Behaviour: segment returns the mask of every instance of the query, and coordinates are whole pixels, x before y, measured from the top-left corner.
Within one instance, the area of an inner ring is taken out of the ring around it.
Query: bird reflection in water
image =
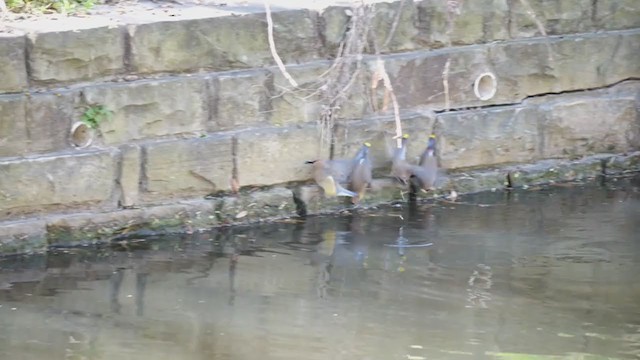
[[[119,301],[121,286],[126,268],[117,268],[113,273],[110,280],[110,298],[111,310],[115,313],[119,314],[122,306]],[[143,316],[144,312],[144,297],[146,289],[148,275],[149,275],[147,271],[142,271],[140,268],[135,270],[136,284],[136,291],[135,295],[136,313],[137,316]]]

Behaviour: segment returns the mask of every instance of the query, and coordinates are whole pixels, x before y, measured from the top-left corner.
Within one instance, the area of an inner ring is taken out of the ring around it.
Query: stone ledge
[[[340,200],[324,198],[316,185],[302,185],[292,190],[280,187],[203,200],[182,201],[174,204],[153,206],[137,209],[47,216],[43,218],[34,218],[0,222],[0,254],[42,250],[51,245],[80,245],[104,241],[132,239],[152,233],[181,232],[192,232],[213,227],[256,223],[295,216],[302,205],[307,215],[345,211],[350,207]],[[560,160],[545,160],[537,163],[450,174],[441,191],[445,193],[453,189],[462,194],[490,190],[494,191],[506,189],[508,174],[511,178],[513,187],[520,187],[569,181],[582,181],[602,175],[603,171],[610,176],[640,171],[640,151],[623,155],[600,154],[574,161]],[[374,179],[373,189],[364,200],[360,208],[374,207],[381,204],[403,200],[403,190],[397,183],[389,179]],[[428,194],[424,199],[430,199],[434,195]]]
[[[0,83],[0,93],[10,93],[23,91],[27,89],[29,85],[28,82],[25,51],[26,47],[26,37],[21,34],[4,34],[0,33],[0,79],[3,79]]]
[[[237,144],[235,155],[237,163],[239,186],[267,186],[296,181],[305,181],[310,178],[311,168],[305,161],[329,157],[320,153],[320,134],[317,125],[291,126],[282,128],[276,127],[244,130],[236,134]]]
[[[508,163],[528,162],[551,158],[573,158],[608,152],[625,152],[640,148],[640,124],[636,121],[640,113],[637,107],[637,95],[640,91],[640,81],[627,81],[605,89],[531,98],[518,105],[502,106],[483,109],[452,112],[437,115],[434,132],[440,137],[440,156],[443,167],[450,169],[456,168],[483,167]]]
[[[397,96],[400,108],[407,109],[426,105],[435,110],[445,110],[446,102],[443,81],[443,73],[448,60],[450,59],[448,82],[449,90],[449,109],[517,103],[529,97],[545,94],[598,88],[611,85],[626,79],[640,78],[640,63],[626,60],[640,52],[640,30],[635,30],[586,35],[554,36],[463,47],[426,52],[419,52],[391,55],[383,58]],[[473,92],[474,82],[479,75],[486,72],[493,72],[498,82],[495,96],[488,100],[479,100]],[[361,80],[367,84],[375,67],[375,58],[369,61],[369,73]]]
[[[83,99],[89,105],[103,105],[114,113],[110,119],[101,123],[100,128],[104,142],[109,145],[125,143],[134,140],[175,135],[188,134],[192,135],[205,130],[205,125],[209,118],[209,109],[207,103],[207,95],[204,77],[173,77],[157,80],[145,80],[129,83],[106,84],[85,87],[81,90]]]
[[[229,191],[229,182],[233,171],[232,152],[232,137],[228,135],[214,135],[209,137],[195,139],[166,141],[145,144],[142,148],[140,183],[142,188],[139,197],[142,202],[155,202],[175,198],[182,198],[199,195],[203,196],[207,194]]]
[[[27,94],[28,102],[18,94],[0,96],[1,122],[12,136],[3,140],[0,156],[16,156],[62,150],[70,146],[67,139],[71,118],[79,119],[81,106],[102,104],[114,112],[114,118],[101,124],[103,143],[110,145],[142,140],[175,136],[195,137],[206,131],[230,130],[258,125],[283,125],[315,122],[319,116],[320,106],[316,97],[303,100],[311,91],[299,94],[282,92],[286,84],[277,68],[173,76],[114,83],[109,82],[79,87],[71,90],[61,88],[42,93]],[[417,52],[382,56],[392,80],[401,110],[414,110],[418,108],[442,109],[446,107],[441,73],[450,57],[449,95],[450,109],[520,103],[523,99],[544,94],[605,87],[626,79],[640,78],[640,64],[625,60],[640,52],[640,29],[596,34],[530,39],[485,45],[475,45],[429,52]],[[353,86],[358,91],[343,105],[339,117],[357,120],[373,114],[372,101],[382,102],[381,90],[371,93],[370,80],[374,70],[375,57],[364,57],[369,68]],[[497,79],[497,92],[491,100],[480,101],[473,93],[473,80],[484,71],[494,71]],[[305,86],[310,83],[331,64],[325,60],[290,67],[291,72]],[[44,128],[45,119],[54,119],[55,126]],[[561,54],[581,54],[585,56],[570,56]]]
[[[4,161],[0,161],[0,213],[2,218],[18,216],[24,214],[41,213],[45,211],[58,211],[69,208],[76,210],[89,207],[97,208],[106,207],[115,208],[114,185],[117,178],[117,151],[95,151],[51,157],[32,158]]]
[[[132,73],[142,74],[195,72],[207,69],[216,71],[262,67],[274,64],[267,41],[266,21],[263,7],[217,7],[190,4],[163,8],[156,4],[126,4],[123,13],[118,7],[102,6],[86,18],[66,17],[61,21],[51,16],[8,22],[7,28],[14,32],[26,32],[29,36],[4,34],[0,38],[0,50],[8,40],[12,51],[0,52],[0,69],[8,69],[1,91],[14,92],[27,88],[26,62],[30,68],[31,79],[36,85],[62,84]],[[458,45],[487,44],[497,41],[542,35],[537,22],[520,2],[497,0],[465,1],[454,18],[452,30],[448,32],[446,3],[438,0],[417,1],[373,1],[378,10],[372,21],[376,42],[381,53],[393,53],[441,48],[449,44]],[[274,33],[276,46],[285,63],[292,64],[333,57],[348,22],[347,7],[337,5],[338,1],[326,1],[315,4],[290,4],[273,7]],[[548,35],[565,35],[603,30],[620,30],[640,27],[640,5],[635,0],[604,0],[596,2],[588,0],[530,0],[533,12]],[[388,37],[402,3],[402,12],[393,37]]]

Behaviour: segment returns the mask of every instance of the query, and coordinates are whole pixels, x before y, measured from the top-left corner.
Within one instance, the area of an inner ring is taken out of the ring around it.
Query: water
[[[490,193],[460,198],[462,203],[391,207],[333,217],[315,217],[303,222],[292,221],[252,228],[237,228],[181,236],[135,239],[98,249],[59,249],[44,255],[8,258],[0,261],[0,359],[485,359],[563,358],[640,358],[640,186],[636,180],[615,182],[605,185],[569,185],[507,193]]]

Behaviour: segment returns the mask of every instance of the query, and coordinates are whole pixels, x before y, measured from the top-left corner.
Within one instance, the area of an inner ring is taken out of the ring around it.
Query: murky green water
[[[623,180],[603,187],[596,185],[531,189],[510,194],[490,193],[458,199],[464,203],[390,207],[375,211],[250,228],[240,228],[167,238],[153,238],[96,250],[58,250],[45,255],[0,260],[0,359],[417,359],[538,358],[531,355],[555,356],[633,358],[640,358],[640,184]]]

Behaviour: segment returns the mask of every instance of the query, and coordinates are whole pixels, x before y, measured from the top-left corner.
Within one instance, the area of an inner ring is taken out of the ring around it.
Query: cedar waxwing
[[[411,175],[411,166],[406,160],[407,143],[409,135],[405,134],[402,138],[402,144],[400,148],[396,148],[393,155],[391,173],[395,178],[406,184],[409,179]]]
[[[426,149],[421,156],[419,165],[421,169],[413,174],[417,178],[422,189],[429,190],[434,188],[438,175],[438,163],[435,152],[436,150],[436,142],[435,135],[431,134],[429,138]]]
[[[360,149],[353,160],[353,168],[350,175],[350,189],[358,194],[358,196],[353,198],[352,202],[355,203],[359,201],[364,197],[367,187],[369,187],[372,180],[372,165],[369,156],[369,149],[371,145],[369,143],[365,142]]]
[[[313,178],[318,185],[323,188],[325,195],[329,197],[344,196],[353,197],[359,195],[342,187],[338,179],[342,180],[342,178],[347,179],[349,174],[343,176],[342,167],[343,169],[345,163],[341,161],[327,160],[315,160],[305,162],[313,165]]]

